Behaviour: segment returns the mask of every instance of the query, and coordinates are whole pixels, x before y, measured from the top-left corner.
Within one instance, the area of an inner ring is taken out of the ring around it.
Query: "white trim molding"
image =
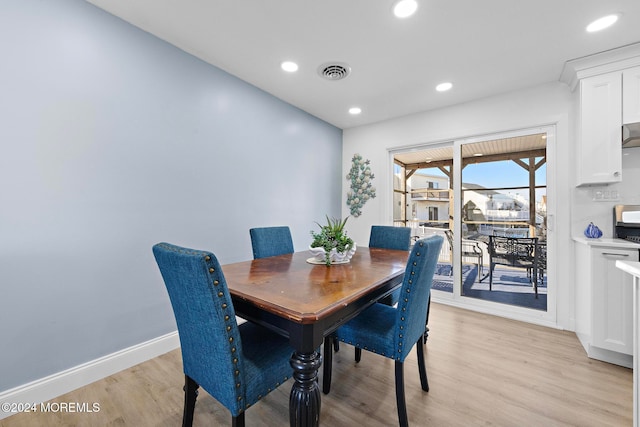
[[[640,43],[635,43],[607,51],[568,61],[564,65],[559,81],[566,83],[573,92],[577,86],[580,79],[610,72],[618,71],[640,65]]]
[[[141,363],[180,347],[178,332],[173,332],[74,367],[0,393],[0,403],[25,403],[38,404],[44,402]],[[0,420],[12,416],[12,412],[0,411]]]

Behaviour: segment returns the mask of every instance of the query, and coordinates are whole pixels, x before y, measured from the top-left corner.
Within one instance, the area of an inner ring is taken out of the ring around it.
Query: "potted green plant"
[[[335,263],[342,263],[349,262],[356,250],[356,245],[353,240],[349,237],[344,229],[346,223],[349,217],[348,216],[343,220],[336,218],[329,218],[327,214],[327,225],[322,225],[316,222],[320,228],[320,232],[310,231],[313,239],[309,249],[314,256],[313,260],[318,263],[322,262],[328,265]]]

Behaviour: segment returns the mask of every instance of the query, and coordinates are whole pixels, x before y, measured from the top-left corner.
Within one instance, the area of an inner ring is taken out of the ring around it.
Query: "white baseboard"
[[[39,404],[104,378],[180,347],[179,337],[177,331],[165,335],[94,360],[58,373],[54,374],[0,393],[0,403],[22,403]],[[0,420],[8,417],[14,413],[0,411]]]
[[[632,369],[633,367],[633,357],[634,356],[604,349],[590,345],[588,345],[587,349],[588,357]]]

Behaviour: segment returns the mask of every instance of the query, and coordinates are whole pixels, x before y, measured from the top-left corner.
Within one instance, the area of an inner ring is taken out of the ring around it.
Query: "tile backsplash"
[[[583,231],[590,222],[594,222],[603,232],[606,238],[613,237],[613,206],[617,204],[640,204],[640,147],[623,149],[622,172],[622,182],[608,185],[584,187],[577,187],[572,189],[572,235],[581,235]]]

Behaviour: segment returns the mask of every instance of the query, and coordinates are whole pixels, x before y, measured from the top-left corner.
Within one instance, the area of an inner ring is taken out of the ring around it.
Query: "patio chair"
[[[490,269],[488,274],[489,280],[489,290],[492,290],[493,273],[496,265],[502,265],[526,269],[534,289],[535,298],[538,298],[538,273],[540,249],[538,247],[538,238],[522,238],[493,236],[489,236],[488,250],[490,259]],[[488,276],[484,276],[480,281],[484,280]]]
[[[404,386],[404,361],[415,345],[417,349],[417,357],[421,386],[424,391],[429,391],[424,355],[424,320],[427,316],[428,304],[432,281],[443,240],[443,236],[435,235],[416,242],[409,256],[402,284],[400,301],[396,307],[379,304],[374,304],[335,331],[335,336],[341,341],[394,360],[395,368],[396,403],[400,426],[408,426]],[[326,336],[324,342],[323,392],[328,395],[331,385],[332,355],[331,347],[333,336]]]
[[[247,409],[282,384],[292,375],[290,360],[294,351],[287,339],[265,328],[249,322],[240,325],[236,323],[235,311],[220,264],[213,253],[179,247],[166,243],[159,243],[153,247],[153,252],[166,286],[174,312],[179,334],[185,378],[184,393],[183,426],[192,426],[197,390],[200,386],[232,413],[232,426],[244,426],[244,414]]]
[[[475,258],[477,261],[477,276],[479,282],[480,278],[483,271],[483,252],[479,242],[466,239],[461,240],[461,258]],[[451,249],[452,251],[454,246],[453,239],[453,232],[450,230],[445,230],[445,234],[449,243]],[[451,276],[453,273],[453,265],[450,274]]]
[[[537,248],[538,256],[536,257],[537,261],[538,277],[540,284],[543,284],[544,278],[547,268],[547,246],[546,241],[542,242],[538,241]]]

